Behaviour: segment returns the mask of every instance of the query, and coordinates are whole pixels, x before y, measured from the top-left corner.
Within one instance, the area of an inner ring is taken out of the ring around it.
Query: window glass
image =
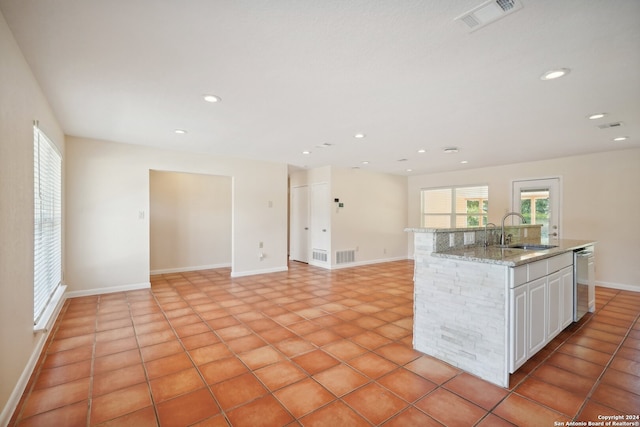
[[[488,208],[488,186],[466,186],[464,187],[453,187],[429,189],[423,189],[421,193],[422,199],[422,226],[429,228],[460,228],[484,226],[487,222]]]
[[[62,214],[61,191],[62,159],[54,144],[44,135],[38,127],[34,125],[34,326],[38,322],[45,311],[54,293],[61,282],[62,270],[61,252],[62,244]]]

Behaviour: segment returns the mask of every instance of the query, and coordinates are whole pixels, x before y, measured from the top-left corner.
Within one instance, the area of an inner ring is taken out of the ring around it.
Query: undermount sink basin
[[[557,245],[535,244],[528,244],[525,243],[521,244],[514,244],[509,246],[509,248],[515,249],[532,250],[544,250],[553,248],[557,247]]]

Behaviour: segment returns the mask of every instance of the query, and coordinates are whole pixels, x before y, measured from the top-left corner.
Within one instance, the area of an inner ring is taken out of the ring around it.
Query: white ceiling
[[[503,164],[640,146],[640,0],[521,0],[524,8],[472,33],[453,19],[480,4],[482,0],[112,0],[0,0],[0,9],[67,135],[158,147],[281,162],[300,167],[334,166],[357,167],[397,174],[418,174]],[[571,68],[569,76],[545,82],[539,78],[545,71],[560,67]],[[223,101],[213,105],[202,100],[204,94],[217,94]],[[623,121],[623,128],[601,130],[599,124]],[[598,112],[610,113],[603,120],[586,120],[586,116]],[[442,149],[453,146],[460,148],[458,154],[444,154]],[[630,136],[626,142],[612,142],[619,135]],[[352,137],[358,131],[368,135],[363,140]],[[184,136],[173,133],[176,128],[188,130]],[[328,148],[317,148],[324,143],[333,144]]]

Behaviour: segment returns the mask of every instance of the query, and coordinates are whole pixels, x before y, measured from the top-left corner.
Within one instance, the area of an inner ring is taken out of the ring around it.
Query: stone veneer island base
[[[474,242],[484,241],[484,228],[469,229],[406,229],[414,234],[415,249],[414,294],[414,333],[413,344],[415,349],[439,359],[486,380],[503,387],[509,387],[510,359],[510,342],[514,327],[510,323],[510,311],[509,284],[513,279],[513,267],[556,255],[559,251],[538,252],[504,249],[479,245],[459,245],[465,234],[474,233]],[[511,226],[509,232],[517,236],[521,234],[528,236],[524,240],[540,242],[540,226]],[[569,245],[560,246],[560,252],[572,251],[574,246],[589,243],[580,241],[571,241]]]

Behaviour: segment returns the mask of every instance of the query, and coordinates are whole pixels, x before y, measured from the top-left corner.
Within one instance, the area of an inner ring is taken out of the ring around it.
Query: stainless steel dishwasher
[[[574,321],[579,321],[588,311],[592,311],[596,308],[591,304],[595,299],[594,293],[595,293],[594,261],[595,257],[594,250],[594,246],[592,245],[574,251]]]

